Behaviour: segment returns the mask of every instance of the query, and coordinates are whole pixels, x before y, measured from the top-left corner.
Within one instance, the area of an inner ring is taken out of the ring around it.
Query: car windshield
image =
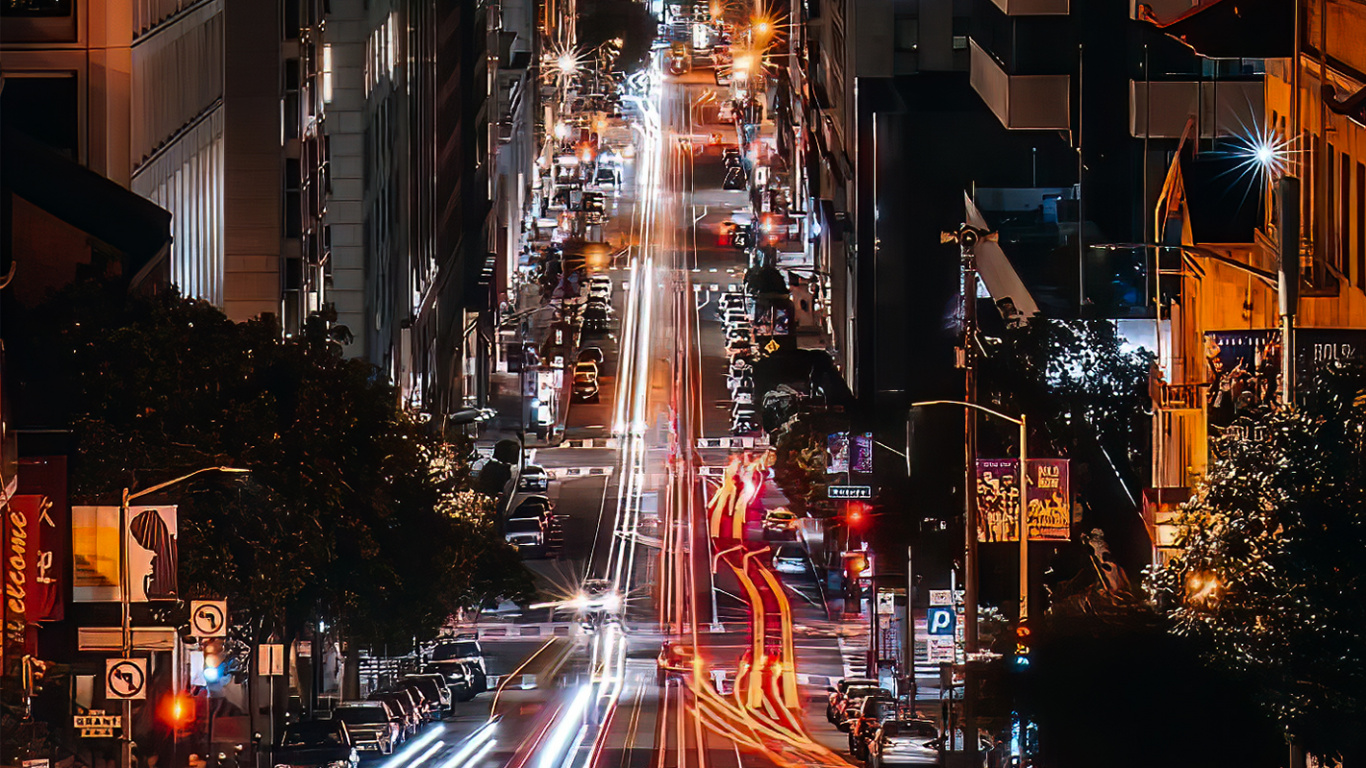
[[[377,724],[387,722],[388,717],[383,705],[374,705],[372,706],[343,706],[334,711],[333,718],[349,725],[362,724]]]
[[[288,726],[282,740],[282,746],[303,746],[317,744],[342,744],[342,737],[338,727],[330,723],[322,721],[307,721],[293,724]]]
[[[536,519],[528,518],[518,518],[516,519],[510,519],[507,523],[506,530],[510,533],[515,533],[540,532],[540,524]]]
[[[443,644],[435,648],[432,655],[432,660],[437,661],[478,656],[480,655],[480,650],[477,642],[471,641],[463,641]]]
[[[800,548],[792,546],[786,546],[781,548],[776,552],[775,557],[781,559],[802,559],[802,552]],[[859,694],[854,691],[857,689],[851,689],[850,696],[854,697],[868,694]],[[868,689],[871,691],[877,689]]]
[[[851,686],[847,693],[848,698],[852,700],[864,698],[871,695],[876,695],[885,690],[875,686],[861,686]]]

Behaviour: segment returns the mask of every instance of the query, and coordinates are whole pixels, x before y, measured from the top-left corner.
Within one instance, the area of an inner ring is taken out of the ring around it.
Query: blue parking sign
[[[927,621],[927,634],[931,636],[954,636],[956,617],[954,608],[945,606],[936,606],[928,608]]]

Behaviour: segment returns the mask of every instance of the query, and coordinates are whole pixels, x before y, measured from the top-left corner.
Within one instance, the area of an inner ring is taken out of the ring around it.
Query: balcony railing
[[[1070,126],[1070,75],[1010,75],[974,40],[970,40],[971,57],[970,74],[971,84],[1004,126],[1009,129],[1031,129],[1068,130]]]

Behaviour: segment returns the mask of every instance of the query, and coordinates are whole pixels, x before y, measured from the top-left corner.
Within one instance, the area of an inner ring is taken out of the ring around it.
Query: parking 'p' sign
[[[955,619],[955,610],[951,607],[941,606],[929,607],[927,615],[927,634],[931,636],[950,636],[954,635]]]
[[[106,698],[124,700],[141,700],[146,698],[146,659],[138,658],[106,659]]]
[[[217,601],[192,601],[190,613],[191,634],[199,638],[226,637],[227,602],[223,600]]]

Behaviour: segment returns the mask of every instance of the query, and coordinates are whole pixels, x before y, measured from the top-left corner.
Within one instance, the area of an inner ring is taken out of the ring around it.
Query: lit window
[[[324,104],[333,102],[333,67],[332,46],[329,44],[323,46],[322,65],[322,92]]]

